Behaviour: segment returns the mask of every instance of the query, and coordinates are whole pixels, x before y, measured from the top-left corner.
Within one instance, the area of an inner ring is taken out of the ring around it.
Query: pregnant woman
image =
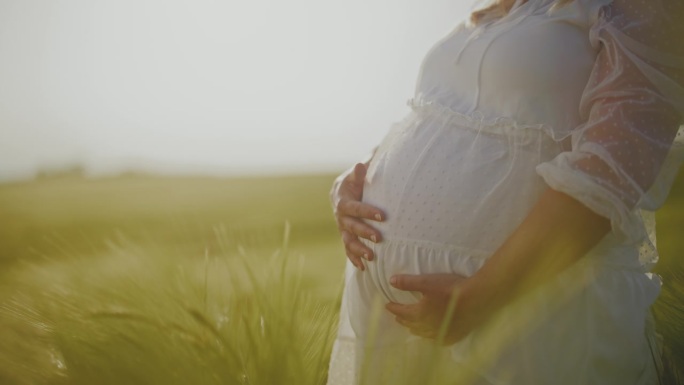
[[[435,45],[425,57],[407,116],[392,127],[369,161],[338,177],[331,194],[349,261],[338,334],[330,365],[329,384],[424,384],[436,379],[451,384],[656,384],[660,356],[648,310],[659,293],[660,281],[648,271],[656,261],[653,212],[663,203],[684,154],[684,43],[684,0],[500,0],[471,16]]]

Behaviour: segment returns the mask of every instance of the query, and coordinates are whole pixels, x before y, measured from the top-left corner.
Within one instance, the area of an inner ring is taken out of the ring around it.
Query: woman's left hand
[[[387,310],[396,316],[396,321],[409,329],[412,334],[426,338],[439,340],[438,342],[448,345],[454,344],[468,335],[477,324],[477,320],[482,317],[476,314],[469,314],[465,306],[462,288],[469,278],[454,274],[428,274],[424,275],[399,275],[392,277],[390,282],[395,288],[405,291],[421,292],[422,297],[416,304],[406,304],[390,303],[386,305]],[[445,328],[440,335],[441,327]]]

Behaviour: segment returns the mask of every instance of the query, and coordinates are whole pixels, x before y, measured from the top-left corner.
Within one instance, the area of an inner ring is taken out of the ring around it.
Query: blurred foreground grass
[[[218,179],[206,178],[166,178],[134,176],[95,180],[67,176],[0,186],[0,384],[324,384],[335,327],[344,258],[326,196],[334,176],[330,175],[266,178]],[[680,177],[665,208],[659,214],[659,246],[662,256],[657,270],[666,282],[655,311],[672,355],[684,363],[684,308],[680,298],[684,292],[684,239],[684,178]]]

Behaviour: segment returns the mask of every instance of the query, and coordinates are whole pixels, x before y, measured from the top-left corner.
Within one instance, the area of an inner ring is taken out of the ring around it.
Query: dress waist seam
[[[368,246],[382,247],[383,243],[387,247],[391,247],[392,245],[414,247],[442,253],[447,252],[455,252],[479,259],[487,259],[492,253],[492,251],[446,243],[433,241],[416,239],[401,237],[389,237],[385,236],[380,244],[374,244],[368,240],[362,239]]]
[[[547,137],[552,141],[557,142],[564,139],[565,135],[557,135],[550,125],[542,123],[529,124],[519,122],[512,118],[506,117],[486,118],[482,112],[476,110],[472,113],[467,114],[430,100],[424,99],[420,94],[418,97],[409,99],[406,104],[418,115],[428,115],[439,118],[447,124],[453,125],[491,135],[512,137],[522,139],[526,141],[537,139],[541,137]]]

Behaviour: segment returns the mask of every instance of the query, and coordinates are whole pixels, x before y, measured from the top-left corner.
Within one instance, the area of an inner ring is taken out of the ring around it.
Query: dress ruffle
[[[415,98],[410,98],[406,104],[418,113],[428,114],[432,118],[439,119],[454,126],[459,126],[463,128],[468,128],[489,134],[510,136],[536,138],[538,134],[534,131],[544,131],[552,136],[552,129],[549,125],[543,124],[528,124],[518,123],[515,119],[508,117],[487,118],[483,113],[477,110],[472,113],[468,114],[457,111],[449,107],[432,100],[427,99],[424,95],[418,93]]]

